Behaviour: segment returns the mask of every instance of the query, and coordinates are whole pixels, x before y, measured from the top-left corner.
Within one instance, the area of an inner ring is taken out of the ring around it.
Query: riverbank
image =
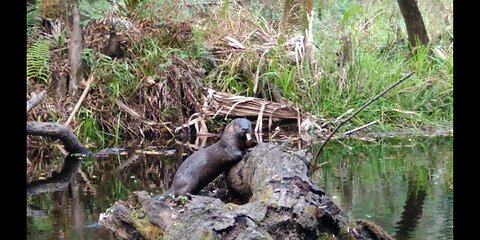
[[[94,3],[80,5],[83,18],[85,41],[84,59],[95,79],[71,126],[82,142],[100,149],[109,146],[117,146],[124,140],[151,140],[160,138],[169,139],[174,136],[174,129],[187,122],[192,115],[201,111],[206,93],[205,87],[245,97],[257,97],[297,108],[303,113],[314,116],[319,124],[335,119],[350,109],[357,109],[365,102],[408,72],[416,71],[413,76],[362,112],[342,128],[346,131],[376,121],[368,130],[374,132],[399,131],[406,129],[427,129],[453,122],[453,1],[445,0],[434,3],[420,1],[419,6],[431,40],[429,46],[419,47],[414,54],[410,52],[403,20],[396,3],[388,2],[342,0],[314,2],[314,14],[309,22],[306,36],[302,24],[284,24],[283,4],[273,4],[269,1],[252,1],[247,6],[225,2],[211,5],[174,3],[153,1],[141,1],[116,14],[121,20],[116,27],[122,57],[110,57],[101,53],[109,40],[109,22],[104,19],[111,6]],[[56,37],[44,37],[45,28],[33,21],[28,27],[29,71],[27,85],[28,91],[50,89],[46,100],[27,117],[31,120],[65,122],[78,100],[58,96],[53,78],[63,73],[68,34],[62,33]],[[223,128],[224,120],[206,121],[211,133]],[[302,41],[310,35],[311,42]]]

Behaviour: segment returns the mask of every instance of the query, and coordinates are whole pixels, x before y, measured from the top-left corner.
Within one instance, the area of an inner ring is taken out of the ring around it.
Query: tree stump
[[[99,224],[115,232],[123,239],[141,238],[148,239],[213,239],[393,239],[375,224],[362,220],[352,221],[337,207],[326,193],[309,179],[309,166],[311,155],[305,151],[294,150],[285,145],[261,143],[250,151],[241,162],[231,168],[226,177],[229,187],[249,200],[244,204],[224,203],[220,199],[203,196],[193,196],[183,205],[173,207],[170,202],[156,201],[144,191],[136,192],[125,202],[116,202],[110,210],[100,215]]]

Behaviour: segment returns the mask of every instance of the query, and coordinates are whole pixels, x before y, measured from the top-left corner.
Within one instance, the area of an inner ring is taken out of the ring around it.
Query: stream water
[[[452,138],[429,138],[413,140],[390,140],[373,144],[351,141],[329,143],[322,153],[321,159],[329,159],[328,163],[315,173],[313,180],[330,194],[343,211],[352,217],[366,219],[378,224],[397,239],[453,239],[453,149]],[[29,159],[33,164],[27,168],[27,239],[114,239],[112,233],[106,231],[96,225],[100,213],[106,211],[116,200],[125,199],[135,190],[146,190],[153,193],[158,193],[168,186],[170,180],[181,161],[189,152],[187,147],[176,145],[158,155],[159,148],[139,154],[105,158],[85,159],[80,162],[74,160],[64,161],[63,157],[40,156],[38,152],[28,152]],[[58,181],[48,182],[52,177]]]
[[[325,164],[315,176],[316,183],[323,187],[341,209],[351,217],[369,220],[379,225],[398,240],[409,239],[453,239],[453,146],[451,138],[428,138],[419,140],[390,141],[367,146],[363,144],[350,144],[342,145],[338,143],[334,143],[323,152],[322,159],[329,159],[329,163]]]

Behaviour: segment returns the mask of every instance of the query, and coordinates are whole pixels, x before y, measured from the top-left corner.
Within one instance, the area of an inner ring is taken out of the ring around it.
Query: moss
[[[348,231],[347,227],[340,227],[339,233],[338,236],[339,239],[351,240],[355,240],[355,237],[349,232],[351,231]]]
[[[143,208],[139,208],[141,209],[132,209],[131,213],[130,214],[130,218],[132,221],[134,226],[140,233],[144,238],[148,240],[153,239],[151,240],[158,239],[163,239],[163,230],[159,227],[150,223],[150,222]]]
[[[267,204],[269,204],[271,203],[270,198],[273,193],[273,189],[272,186],[267,186],[261,193],[259,196],[259,201],[264,202]]]
[[[143,236],[147,239],[162,239],[163,233],[163,231],[158,227],[152,224],[149,224],[143,228],[141,232]]]

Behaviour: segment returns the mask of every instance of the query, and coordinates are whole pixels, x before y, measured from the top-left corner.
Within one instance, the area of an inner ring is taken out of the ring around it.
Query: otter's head
[[[253,134],[252,123],[248,119],[242,118],[237,118],[227,125],[222,136],[222,140],[227,144],[234,144],[238,149],[242,150],[247,148],[253,145],[253,140],[252,136]]]

